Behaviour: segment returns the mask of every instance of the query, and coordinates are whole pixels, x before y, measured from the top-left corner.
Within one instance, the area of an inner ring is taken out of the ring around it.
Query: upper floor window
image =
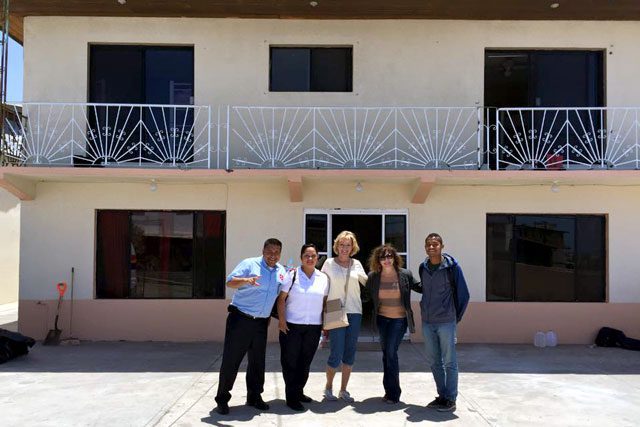
[[[90,45],[89,86],[89,102],[102,103],[170,104],[175,105],[192,105],[194,93],[194,56],[193,47],[173,46],[98,45]]]
[[[97,214],[96,287],[96,298],[162,298],[166,299],[225,298],[225,211],[149,211],[99,210]]]
[[[270,47],[270,75],[269,90],[275,92],[352,92],[352,47]]]
[[[503,108],[510,107],[518,108],[537,107],[601,107],[604,101],[604,55],[602,50],[485,50],[485,106]]]
[[[486,295],[487,301],[575,302],[604,302],[606,298],[605,272],[606,260],[605,235],[605,217],[594,215],[522,215],[488,214],[487,219],[487,258]]]

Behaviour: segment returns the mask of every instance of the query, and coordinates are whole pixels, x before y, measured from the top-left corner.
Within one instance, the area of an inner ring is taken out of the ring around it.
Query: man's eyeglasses
[[[387,255],[383,255],[379,257],[379,261],[380,259],[381,261],[387,259],[394,259],[394,256],[391,254],[385,254]]]
[[[313,254],[315,255],[303,255],[303,258],[306,259],[313,259],[317,258],[317,255]]]

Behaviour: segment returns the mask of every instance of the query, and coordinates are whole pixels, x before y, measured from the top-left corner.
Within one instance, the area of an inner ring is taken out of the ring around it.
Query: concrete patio
[[[306,413],[295,413],[285,406],[283,398],[284,385],[280,371],[278,345],[269,345],[267,359],[267,372],[264,399],[272,405],[266,414],[244,405],[246,393],[243,370],[239,375],[231,402],[231,414],[222,417],[213,411],[218,371],[221,360],[221,345],[214,343],[179,344],[175,343],[84,342],[77,346],[42,347],[39,343],[29,355],[0,366],[0,402],[3,426],[48,425],[105,425],[114,426],[267,425],[324,426],[331,425],[386,426],[423,424],[431,421],[459,425],[632,426],[640,420],[640,353],[623,350],[572,346],[540,349],[525,345],[459,345],[460,389],[457,412],[443,414],[424,407],[435,395],[434,384],[425,364],[422,345],[403,344],[400,351],[401,367],[402,403],[391,406],[382,402],[381,357],[379,351],[359,351],[349,389],[357,401],[350,405],[339,402],[317,402],[308,404]],[[316,355],[306,393],[319,401],[324,383],[324,367],[329,351],[321,348]]]

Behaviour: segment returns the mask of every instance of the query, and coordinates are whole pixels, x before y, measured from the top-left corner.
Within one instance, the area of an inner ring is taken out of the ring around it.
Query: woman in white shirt
[[[323,309],[329,290],[329,282],[327,276],[315,268],[318,258],[317,250],[315,244],[304,244],[301,249],[301,266],[287,273],[278,298],[279,338],[281,349],[281,363],[285,385],[286,405],[296,411],[305,411],[302,402],[312,402],[311,398],[305,395],[303,391],[309,376],[310,365],[317,349],[322,329]]]
[[[327,364],[326,376],[327,380],[324,393],[325,400],[335,400],[339,398],[350,404],[354,401],[347,390],[347,386],[355,359],[356,347],[362,319],[362,304],[360,296],[360,284],[366,284],[367,276],[361,263],[351,257],[359,252],[359,247],[354,233],[347,231],[342,231],[335,239],[333,245],[333,251],[339,256],[327,259],[321,270],[329,276],[330,283],[329,300],[338,298],[342,300],[350,326],[329,330],[331,352]],[[337,370],[342,365],[341,387],[337,398],[333,393],[333,380]],[[345,296],[345,284],[348,280],[347,288]]]

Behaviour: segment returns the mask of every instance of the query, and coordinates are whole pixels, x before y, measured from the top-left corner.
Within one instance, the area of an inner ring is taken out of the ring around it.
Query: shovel
[[[58,322],[60,310],[61,303],[64,295],[67,289],[67,285],[66,282],[61,282],[56,285],[59,295],[56,314],[54,326],[54,329],[50,330],[49,331],[42,345],[58,345],[60,342],[61,331],[58,327]]]

